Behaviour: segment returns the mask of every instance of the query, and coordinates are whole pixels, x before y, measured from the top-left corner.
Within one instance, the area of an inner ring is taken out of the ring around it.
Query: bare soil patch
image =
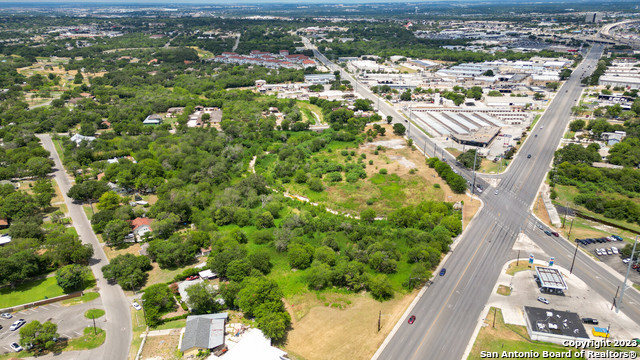
[[[541,196],[536,197],[536,202],[534,206],[534,211],[535,215],[547,225],[552,227],[551,222],[549,216]]]
[[[176,355],[177,348],[179,341],[179,332],[176,334],[161,336],[151,336],[147,337],[143,350],[141,354],[141,359],[146,360],[172,360],[181,358]]]

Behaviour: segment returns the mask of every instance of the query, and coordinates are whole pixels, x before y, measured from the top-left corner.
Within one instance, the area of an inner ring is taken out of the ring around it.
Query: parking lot
[[[579,247],[593,255],[623,276],[626,274],[628,263],[622,262],[626,257],[620,254],[619,252],[627,243],[623,241],[619,241],[616,237],[616,234],[606,238],[575,239]],[[636,266],[636,269],[632,269],[629,274],[629,280],[637,284],[640,284],[640,265],[632,264],[632,266]],[[598,251],[604,249],[604,251]]]
[[[19,342],[19,330],[11,331],[9,329],[12,323],[19,319],[23,319],[28,323],[34,320],[42,322],[50,321],[58,325],[58,334],[63,338],[73,338],[81,336],[85,327],[94,325],[92,320],[85,318],[84,314],[88,309],[97,308],[103,309],[102,303],[100,298],[86,303],[70,306],[63,305],[59,302],[38,307],[23,310],[18,312],[12,313],[13,317],[9,319],[0,318],[0,325],[2,325],[2,329],[0,329],[0,353],[13,353],[9,346],[12,342]],[[101,324],[106,320],[104,316],[96,320],[96,326],[101,327]]]

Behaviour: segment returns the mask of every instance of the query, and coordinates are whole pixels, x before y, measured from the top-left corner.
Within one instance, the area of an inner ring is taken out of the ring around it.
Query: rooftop
[[[572,312],[556,310],[555,309],[549,310],[540,308],[524,306],[525,315],[528,319],[528,322],[531,326],[531,330],[535,332],[559,335],[574,338],[583,338],[588,339],[589,337],[578,314]]]
[[[568,289],[568,287],[563,278],[561,273],[555,268],[538,266],[536,268],[536,272],[541,282],[541,287],[554,289],[558,289],[564,291]]]

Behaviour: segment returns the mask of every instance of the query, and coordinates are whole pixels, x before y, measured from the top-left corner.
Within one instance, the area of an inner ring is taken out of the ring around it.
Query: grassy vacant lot
[[[496,162],[486,159],[482,159],[480,167],[479,172],[490,174],[500,173],[504,171],[508,165],[509,161],[510,160],[504,161],[503,159],[502,164],[500,161]]]
[[[602,215],[592,212],[581,206],[576,205],[573,200],[579,193],[578,189],[576,187],[563,185],[556,185],[555,189],[558,195],[557,199],[554,202],[561,205],[568,205],[575,209],[579,210],[586,215],[590,216],[597,219],[601,219],[605,221],[632,229],[640,232],[640,225],[620,220],[606,218]],[[605,196],[611,199],[627,199],[640,204],[640,199],[636,198],[629,198],[620,194],[610,193],[606,193]]]
[[[13,289],[9,286],[0,289],[0,308],[4,308],[23,304],[63,295],[64,291],[57,284],[55,276],[44,278],[44,277],[27,281],[17,286]],[[95,287],[96,281],[92,273],[89,271],[85,280],[85,289],[89,289]]]
[[[179,332],[175,334],[160,336],[151,336],[147,337],[143,350],[141,354],[141,359],[163,359],[168,360],[179,359],[183,358],[179,355],[178,346],[180,337]]]
[[[156,330],[177,329],[178,329],[182,328],[186,326],[186,319],[179,319],[177,320],[169,321],[162,324],[152,329]]]
[[[289,332],[285,346],[286,351],[292,354],[301,354],[305,360],[328,359],[347,359],[358,360],[370,359],[387,335],[395,325],[417,293],[416,291],[411,294],[403,296],[398,295],[393,299],[382,303],[374,300],[367,294],[309,293],[294,297],[287,307],[290,311],[295,313],[292,322],[293,330]],[[378,312],[382,312],[381,331],[377,331]]]
[[[14,306],[63,295],[64,291],[58,286],[55,277],[44,278],[27,281],[17,286],[13,289],[10,287],[5,287],[0,290],[0,308],[10,307]]]
[[[404,138],[394,135],[391,127],[385,125],[387,136],[377,137],[372,143],[365,143],[360,146],[354,143],[333,142],[325,149],[314,155],[319,161],[327,160],[344,164],[354,162],[364,156],[362,160],[366,167],[367,178],[361,179],[354,183],[343,181],[332,183],[325,180],[325,191],[318,193],[310,190],[306,184],[289,183],[284,185],[288,192],[305,197],[330,209],[356,215],[367,209],[373,209],[379,217],[404,206],[412,205],[428,200],[452,202],[470,200],[464,195],[454,194],[442,179],[438,177],[435,171],[426,165],[425,157],[417,150],[407,147]],[[267,168],[274,164],[275,155],[267,155],[256,168]],[[343,150],[349,151],[347,156],[341,154]]]
[[[535,341],[531,341],[524,326],[505,324],[500,309],[494,312],[495,308],[492,307],[489,311],[482,328],[477,337],[470,354],[468,360],[482,359],[480,355],[482,351],[497,351],[499,354],[503,351],[519,351],[523,352],[530,351],[541,353],[544,351],[566,352],[571,349],[560,345]],[[495,329],[493,326],[494,318],[495,313]]]
[[[307,119],[309,121],[313,124],[318,123],[317,119],[320,119],[320,122],[324,122],[324,116],[321,108],[316,105],[311,104],[305,101],[298,101],[296,104],[301,110]]]

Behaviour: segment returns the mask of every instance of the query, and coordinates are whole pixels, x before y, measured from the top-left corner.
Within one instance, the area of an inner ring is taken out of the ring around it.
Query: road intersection
[[[437,277],[415,305],[411,313],[418,317],[413,325],[408,325],[406,319],[401,319],[401,324],[379,354],[378,359],[460,359],[472,336],[478,319],[505,262],[516,257],[512,248],[518,234],[522,232],[530,238],[548,254],[555,257],[555,263],[569,269],[573,256],[575,245],[564,239],[545,235],[536,225],[540,223],[530,212],[530,208],[551,165],[554,153],[569,122],[571,107],[576,104],[582,92],[580,80],[591,73],[601,56],[604,49],[602,45],[594,45],[585,58],[562,87],[537,124],[531,131],[532,135],[525,141],[511,165],[503,174],[488,176],[486,180],[479,176],[476,181],[488,187],[489,181],[498,183],[499,195],[494,195],[494,190],[484,192],[481,196],[484,206],[464,232],[454,250],[443,265],[447,270],[447,276]],[[617,288],[621,283],[620,276],[609,272],[582,252],[578,252],[573,272],[604,298],[613,298]],[[379,102],[376,96],[342,69],[331,62],[305,39],[305,43],[322,63],[331,69],[340,71],[342,78],[351,81],[359,95],[379,104],[379,111],[394,118],[394,122],[406,123],[406,118],[385,102]],[[409,135],[417,146],[425,149],[427,154],[440,154],[436,144],[416,127],[412,126]],[[623,306],[622,310],[636,323],[640,323],[640,313],[635,306]],[[639,293],[630,291],[625,304],[640,304]],[[465,169],[457,168],[467,180],[473,180],[473,174]],[[455,164],[454,158],[449,153],[443,153],[442,157]]]

